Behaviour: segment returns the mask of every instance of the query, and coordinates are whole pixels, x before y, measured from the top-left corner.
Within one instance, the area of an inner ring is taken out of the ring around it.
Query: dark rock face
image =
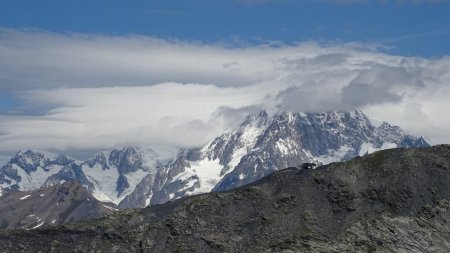
[[[343,163],[334,163],[311,170],[289,168],[275,172],[249,185],[225,192],[212,193],[194,196],[143,209],[118,212],[100,220],[84,223],[66,225],[55,228],[44,228],[31,231],[0,232],[0,252],[36,251],[51,252],[63,252],[68,249],[84,252],[374,252],[447,252],[450,244],[450,145],[442,145],[429,148],[393,149],[378,152]]]
[[[154,175],[150,174],[143,178],[143,179],[136,187],[136,189],[129,195],[124,198],[119,204],[119,208],[124,209],[130,208],[134,208],[137,206],[143,207],[147,206],[150,202],[150,198],[149,200],[147,196],[151,196],[153,195],[153,191]]]
[[[178,198],[183,197],[186,191],[179,191],[184,188],[188,182],[188,180],[180,180],[172,181],[174,177],[184,172],[186,168],[189,168],[190,166],[189,162],[187,161],[189,152],[185,150],[181,150],[178,155],[175,161],[159,168],[155,178],[152,191],[153,192],[150,203],[153,204],[159,204],[167,202],[171,199],[170,194],[177,194],[176,197]],[[184,190],[190,190],[189,188]]]
[[[135,172],[137,169],[142,168],[143,164],[142,159],[139,153],[133,148],[125,148],[121,150],[112,150],[108,159],[110,163],[118,168],[120,174],[126,174],[131,172]]]
[[[107,159],[104,153],[98,153],[94,155],[94,157],[84,162],[91,168],[93,167],[97,164],[99,164],[101,166],[102,170],[106,170],[109,169],[108,162],[107,164]]]
[[[61,183],[61,182],[65,182],[76,181],[80,183],[90,190],[93,190],[93,185],[86,177],[80,166],[73,163],[69,165],[65,166],[59,171],[57,173],[50,176],[43,185],[43,187],[45,187],[57,185]]]
[[[78,182],[67,182],[61,185],[59,184],[53,186],[41,188],[35,191],[23,192],[10,192],[0,198],[0,229],[14,229],[18,228],[27,229],[31,229],[43,226],[56,225],[84,220],[97,219],[113,212],[116,207],[112,204],[99,202]]]

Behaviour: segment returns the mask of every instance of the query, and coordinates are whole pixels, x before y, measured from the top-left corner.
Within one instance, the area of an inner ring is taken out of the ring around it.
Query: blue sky
[[[208,0],[174,1],[169,0],[159,1],[82,0],[76,1],[46,0],[39,1],[11,0],[1,0],[0,5],[0,26],[12,28],[36,28],[56,32],[72,32],[116,35],[135,34],[204,42],[223,42],[238,45],[242,43],[260,43],[270,40],[292,43],[309,40],[328,42],[333,41],[354,41],[368,43],[381,43],[389,47],[389,53],[412,56],[437,57],[450,54],[450,1],[368,1],[348,0],[298,1],[242,0],[238,1]]]

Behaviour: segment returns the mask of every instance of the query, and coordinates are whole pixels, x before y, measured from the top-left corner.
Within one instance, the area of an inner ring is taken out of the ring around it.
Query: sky
[[[0,159],[18,150],[30,148],[72,153],[131,145],[154,145],[187,147],[200,146],[226,129],[232,127],[245,115],[261,109],[272,109],[303,112],[361,109],[375,121],[386,121],[400,126],[409,133],[426,137],[432,144],[450,143],[449,125],[450,69],[450,1],[400,0],[396,1],[332,0],[310,1],[306,0],[168,1],[46,1],[2,0],[0,4]]]

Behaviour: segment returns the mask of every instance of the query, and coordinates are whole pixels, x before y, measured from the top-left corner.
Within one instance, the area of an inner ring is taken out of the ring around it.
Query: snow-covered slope
[[[0,186],[5,191],[15,190],[26,191],[34,190],[44,186],[46,187],[61,184],[67,181],[78,181],[94,195],[98,200],[112,202],[117,204],[128,195],[134,191],[136,186],[148,175],[155,174],[155,168],[157,163],[167,161],[168,157],[162,157],[157,153],[150,149],[122,148],[124,149],[117,149],[107,152],[99,152],[91,158],[84,162],[79,161],[62,155],[58,155],[46,152],[29,150],[25,151],[21,151],[4,166],[0,170]],[[170,155],[170,152],[163,152],[164,156]]]
[[[58,155],[47,152],[27,150],[25,151],[20,151],[4,166],[0,170],[0,186],[5,190],[11,189],[25,191],[33,190],[39,188],[46,182],[49,177],[58,172],[65,167],[75,163],[76,160],[63,155]]]
[[[305,162],[312,162],[322,164],[346,160],[382,149],[400,147],[418,147],[429,146],[424,139],[407,135],[399,127],[384,123],[376,128],[362,111],[355,110],[343,112],[301,113],[280,112],[270,115],[264,111],[248,117],[235,129],[229,130],[211,141],[202,148],[192,149],[179,149],[173,148],[159,149],[148,149],[126,148],[100,152],[86,161],[82,162],[64,156],[32,151],[19,152],[9,163],[0,169],[0,185],[4,191],[17,190],[32,190],[44,186],[50,186],[67,181],[77,180],[99,200],[113,202],[121,208],[143,207],[150,204],[157,204],[190,195],[214,191],[228,190],[254,181],[276,170],[292,166],[298,166]]]
[[[245,155],[233,171],[227,174],[214,189],[218,191],[234,188],[254,181],[278,169],[293,166],[297,166],[304,162],[312,162],[324,164],[337,161],[348,160],[358,155],[362,155],[382,149],[399,147],[418,146],[429,146],[422,138],[417,138],[407,135],[398,127],[390,126],[387,122],[376,128],[362,111],[355,110],[343,112],[303,113],[292,113],[284,112],[275,114],[271,117],[270,122],[259,137],[252,151]],[[413,145],[405,145],[406,141]]]
[[[384,123],[376,128],[362,111],[355,110],[344,112],[304,113],[296,113],[282,112],[271,115],[263,111],[256,115],[251,115],[235,130],[226,132],[209,143],[201,149],[182,152],[174,163],[164,166],[156,176],[150,203],[155,204],[161,203],[184,196],[206,192],[213,190],[218,191],[227,190],[250,183],[276,170],[292,166],[298,166],[305,162],[313,162],[321,164],[345,160],[382,149],[400,147],[412,147],[429,146],[422,138],[418,138],[407,135],[398,127]]]
[[[133,148],[125,148],[121,150],[114,150],[110,152],[101,152],[97,154],[92,158],[81,164],[81,168],[86,175],[89,181],[93,183],[94,187],[93,196],[102,201],[109,201],[117,204],[124,198],[131,193],[144,177],[151,174],[155,165],[157,157],[155,153],[153,160],[147,152],[147,159],[143,159],[143,154],[135,149]]]

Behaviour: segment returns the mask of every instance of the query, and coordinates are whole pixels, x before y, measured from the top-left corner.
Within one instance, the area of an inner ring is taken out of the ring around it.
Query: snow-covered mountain
[[[430,146],[423,138],[408,135],[398,127],[384,123],[376,128],[363,112],[356,110],[344,112],[303,113],[280,112],[270,115],[265,111],[249,116],[235,129],[229,130],[211,141],[202,148],[192,149],[178,149],[178,154],[161,155],[151,150],[141,150],[133,148],[125,148],[108,152],[100,152],[87,161],[79,162],[72,159],[53,155],[51,159],[41,155],[32,155],[37,152],[27,151],[29,156],[38,158],[20,158],[25,152],[21,152],[0,170],[0,185],[5,189],[29,189],[71,180],[79,180],[98,200],[115,202],[121,208],[143,207],[150,204],[159,204],[188,195],[232,189],[254,181],[276,170],[292,166],[297,166],[305,162],[326,163],[346,160],[382,149],[400,147],[419,147]]]
[[[63,155],[58,155],[46,152],[38,152],[30,150],[26,151],[20,151],[4,166],[0,170],[0,186],[5,190],[10,189],[15,190],[27,191],[37,189],[44,185],[51,176],[61,171],[63,168],[68,167],[75,163],[76,160]]]
[[[283,112],[270,115],[263,111],[258,114],[249,116],[237,129],[228,131],[216,138],[199,150],[183,151],[174,162],[161,168],[158,172],[155,179],[150,203],[158,204],[187,195],[197,194],[212,191],[221,191],[230,189],[250,183],[276,170],[292,166],[298,166],[305,162],[312,162],[322,164],[346,160],[382,149],[400,147],[417,147],[430,146],[422,137],[417,138],[406,134],[398,127],[383,123],[379,127],[375,127],[364,113],[358,110],[344,112],[304,113],[295,113]]]
[[[346,112],[308,113],[289,113],[285,112],[276,114],[268,119],[260,132],[255,144],[242,158],[233,171],[224,176],[214,189],[216,191],[228,190],[254,181],[278,169],[293,166],[297,166],[305,162],[313,162],[321,164],[327,164],[333,162],[346,160],[382,149],[401,147],[420,147],[429,146],[422,137],[417,138],[406,134],[398,127],[384,123],[376,128],[362,111],[355,110]],[[261,117],[268,117],[264,113]],[[261,120],[255,118],[256,122]],[[245,127],[245,124],[240,127]]]
[[[140,150],[134,148],[128,147],[129,148],[117,149],[107,152],[100,152],[96,154],[91,158],[83,162],[62,155],[58,155],[46,152],[29,150],[25,151],[20,151],[4,166],[0,170],[0,186],[5,191],[15,190],[26,191],[33,190],[43,187],[53,186],[68,181],[78,181],[93,194],[94,197],[101,201],[113,202],[117,204],[130,193],[134,191],[137,184],[146,176],[151,174],[155,174],[154,170],[157,162],[167,159],[150,149]]]

